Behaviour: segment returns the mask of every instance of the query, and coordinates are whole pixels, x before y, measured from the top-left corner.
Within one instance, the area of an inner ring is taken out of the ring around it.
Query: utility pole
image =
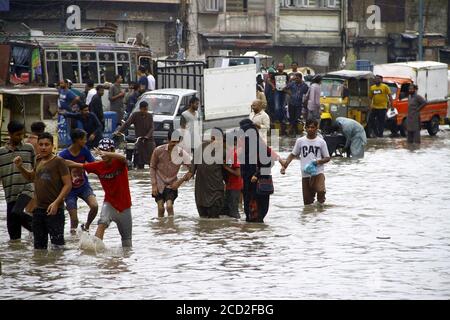
[[[418,14],[419,12],[419,33],[418,42],[419,40],[418,47],[418,59],[419,61],[423,61],[423,46],[424,26],[424,0],[419,0],[418,2],[419,9]]]

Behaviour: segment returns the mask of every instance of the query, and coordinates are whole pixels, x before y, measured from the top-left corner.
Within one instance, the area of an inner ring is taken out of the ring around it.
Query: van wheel
[[[324,134],[330,134],[331,132],[331,126],[332,124],[330,119],[325,119],[320,122],[320,128]]]
[[[431,120],[427,124],[427,130],[430,136],[435,136],[439,131],[439,117],[437,116],[433,116]]]

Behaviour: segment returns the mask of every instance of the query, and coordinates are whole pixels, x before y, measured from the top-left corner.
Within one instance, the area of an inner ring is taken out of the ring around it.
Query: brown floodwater
[[[96,254],[79,250],[79,236],[70,234],[66,217],[66,249],[62,251],[34,252],[30,236],[26,231],[21,242],[10,243],[6,227],[6,206],[2,191],[0,197],[0,257],[2,265],[0,280],[0,299],[340,299],[450,299],[450,132],[447,126],[434,139],[422,132],[423,144],[418,148],[408,147],[404,139],[370,139],[364,159],[355,161],[335,157],[326,167],[327,203],[324,207],[312,206],[304,207],[301,194],[300,165],[298,160],[290,166],[286,176],[279,175],[279,163],[273,169],[275,192],[270,201],[270,209],[264,224],[249,224],[233,219],[201,220],[196,211],[192,181],[182,187],[175,205],[175,219],[158,219],[147,172],[130,171],[130,185],[133,203],[133,249],[122,251],[117,227],[113,223],[105,235],[106,252]],[[281,155],[287,156],[294,143],[294,139],[286,138],[281,141]],[[91,175],[90,179],[101,205],[104,193],[97,179]],[[83,203],[79,209],[81,221],[86,220],[87,206]]]

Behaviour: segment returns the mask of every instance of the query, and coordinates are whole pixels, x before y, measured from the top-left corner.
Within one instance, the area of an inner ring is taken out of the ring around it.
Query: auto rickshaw
[[[374,77],[373,72],[366,71],[340,70],[342,71],[331,72],[325,75],[322,80],[321,87],[321,122],[320,127],[323,132],[328,133],[330,132],[332,121],[339,117],[347,117],[355,120],[366,127],[368,122],[368,107],[370,99],[369,92],[371,81]]]
[[[51,133],[54,138],[54,152],[58,147],[58,128],[55,116],[57,113],[57,107],[58,91],[54,88],[38,87],[32,88],[28,87],[16,88],[10,88],[0,87],[0,122],[1,126],[0,137],[2,144],[8,138],[7,125],[12,120],[17,120],[23,122],[27,133],[31,133],[31,124],[36,121],[43,121],[46,125],[46,131]]]

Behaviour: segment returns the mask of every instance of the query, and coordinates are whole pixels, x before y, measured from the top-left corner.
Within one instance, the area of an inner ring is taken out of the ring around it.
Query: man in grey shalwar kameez
[[[416,92],[418,88],[416,85],[412,84],[409,87],[408,109],[407,124],[407,143],[414,143],[421,144],[420,133],[421,128],[420,117],[420,111],[426,104],[426,100]]]
[[[223,168],[224,164],[223,159],[223,153],[220,160],[210,161],[219,157],[220,155],[214,153],[214,151],[219,152],[223,151],[223,145],[222,140],[218,141],[212,137],[210,142],[207,142],[202,145],[203,157],[201,164],[195,163],[195,156],[191,168],[192,175],[195,175],[195,199],[198,212],[201,218],[219,218],[220,213],[222,215],[224,196],[224,181]],[[211,156],[212,159],[205,159],[206,156]],[[213,151],[211,155],[210,151]],[[212,135],[214,130],[213,128]]]
[[[350,153],[353,158],[364,158],[364,147],[367,143],[367,139],[365,131],[363,126],[356,121],[355,120],[343,117],[338,117],[336,120],[336,124],[338,125],[346,139],[346,143],[345,148],[346,149],[350,148]]]
[[[154,148],[154,144],[153,131],[154,131],[153,116],[148,111],[148,104],[146,101],[142,101],[139,106],[140,110],[131,114],[127,121],[116,131],[119,132],[123,132],[129,128],[133,123],[134,125],[136,138],[140,138],[136,145],[137,151],[136,153],[135,164],[138,169],[144,169],[144,164],[150,164],[151,156]]]

